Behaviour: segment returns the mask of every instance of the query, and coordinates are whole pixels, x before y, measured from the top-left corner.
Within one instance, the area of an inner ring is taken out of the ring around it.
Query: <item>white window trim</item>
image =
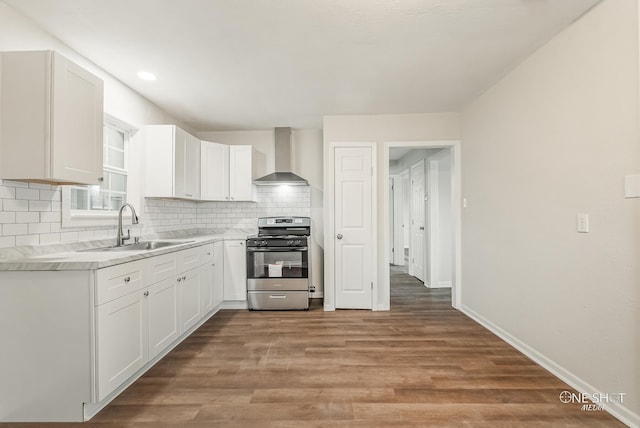
[[[118,213],[113,211],[103,212],[97,211],[71,210],[71,186],[62,186],[61,197],[62,204],[61,228],[89,227],[102,227],[117,226]],[[125,169],[127,172],[127,202],[129,199],[130,191],[132,187],[129,178],[129,155],[130,151],[128,146],[131,142],[133,136],[137,130],[135,127],[117,118],[105,113],[104,116],[104,123],[112,125],[125,133]]]

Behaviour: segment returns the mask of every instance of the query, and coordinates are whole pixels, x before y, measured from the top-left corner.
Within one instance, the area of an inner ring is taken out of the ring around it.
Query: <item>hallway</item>
[[[221,311],[123,393],[89,423],[81,426],[167,426],[282,427],[321,426],[325,427],[454,426],[492,427],[501,426],[623,426],[605,412],[585,412],[576,404],[561,404],[558,394],[570,388],[501,340],[450,306],[449,289],[427,289],[411,276],[392,271],[391,312],[375,312],[357,310],[323,311],[320,302],[314,302],[310,311],[278,312]]]

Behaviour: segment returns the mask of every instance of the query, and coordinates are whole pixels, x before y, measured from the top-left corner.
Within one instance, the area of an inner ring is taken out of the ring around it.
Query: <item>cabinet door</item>
[[[245,240],[224,240],[224,266],[223,270],[224,278],[224,301],[246,301],[246,261]]]
[[[175,140],[174,145],[174,194],[175,198],[200,199],[200,140],[182,130],[176,127],[174,136]]]
[[[205,141],[201,141],[201,200],[224,201],[229,199],[229,146]]]
[[[211,311],[215,307],[214,302],[213,284],[214,276],[214,268],[213,263],[208,263],[200,268],[200,283],[201,303],[202,307],[201,311],[203,316]]]
[[[178,311],[178,283],[175,277],[171,277],[153,285],[147,291],[149,330],[148,338],[149,342],[149,359],[152,359],[169,346],[179,336]]]
[[[187,171],[189,167],[187,164],[187,133],[180,128],[174,127],[174,175],[173,179],[174,181],[173,188],[174,186],[173,196],[178,198],[193,197],[193,194],[188,194],[186,185],[187,177]]]
[[[186,196],[193,199],[200,199],[201,195],[200,185],[201,187],[201,162],[200,158],[201,154],[201,141],[190,134],[187,134],[185,160],[185,176],[184,174]]]
[[[223,241],[214,242],[213,279],[213,306],[216,307],[222,303],[224,299],[223,291],[224,289],[224,252]]]
[[[80,183],[99,184],[98,179],[103,176],[103,81],[55,52],[53,56],[52,127],[51,161],[52,167],[52,177]]]
[[[251,146],[247,145],[229,146],[229,194],[230,200],[241,201],[251,201],[253,197],[252,170]]]
[[[98,401],[103,399],[143,366],[148,360],[148,343],[147,339],[148,323],[146,301],[142,291],[138,291],[97,307],[96,325],[98,381]]]
[[[182,333],[186,331],[198,322],[202,317],[201,307],[200,286],[201,278],[200,269],[195,269],[184,273],[178,278],[178,282],[180,309],[180,332]]]

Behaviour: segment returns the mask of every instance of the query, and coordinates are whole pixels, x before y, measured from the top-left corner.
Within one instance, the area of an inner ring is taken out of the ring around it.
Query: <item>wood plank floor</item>
[[[560,403],[558,394],[569,387],[469,318],[450,308],[450,290],[428,290],[412,277],[395,268],[392,273],[392,310],[388,312],[347,310],[325,313],[317,301],[309,312],[257,312],[226,310],[217,314],[88,423],[80,426],[96,426],[315,427],[464,426],[475,427],[550,426],[624,426],[605,412],[585,412],[577,405]]]

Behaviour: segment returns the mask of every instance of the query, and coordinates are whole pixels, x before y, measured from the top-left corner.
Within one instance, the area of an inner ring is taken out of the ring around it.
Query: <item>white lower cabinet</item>
[[[7,369],[0,375],[0,422],[79,422],[96,414],[120,391],[188,335],[195,328],[222,306],[225,275],[223,241],[150,257],[95,270],[39,271],[0,271],[0,328],[3,348],[11,352],[0,352],[0,366]],[[229,247],[229,279],[234,281],[237,297],[244,299],[244,241],[235,239]]]
[[[221,295],[222,242],[202,246],[97,270],[96,276],[96,346],[97,402],[104,399],[149,362],[166,350],[183,334],[189,331],[222,302]],[[216,262],[220,265],[220,270],[215,269]]]
[[[244,240],[224,240],[224,266],[223,270],[224,280],[224,301],[246,301],[247,297],[246,284],[246,249]]]
[[[147,290],[148,312],[148,324],[149,360],[153,359],[179,337],[178,300],[178,287],[176,279],[172,277],[164,280],[153,285]]]
[[[97,312],[97,350],[98,400],[104,399],[126,380],[143,367],[148,360],[148,333],[147,302],[143,292],[137,291],[99,306]]]
[[[200,292],[201,284],[201,269],[194,269],[184,273],[178,279],[180,310],[180,331],[183,332],[188,330],[196,324],[202,317]]]

